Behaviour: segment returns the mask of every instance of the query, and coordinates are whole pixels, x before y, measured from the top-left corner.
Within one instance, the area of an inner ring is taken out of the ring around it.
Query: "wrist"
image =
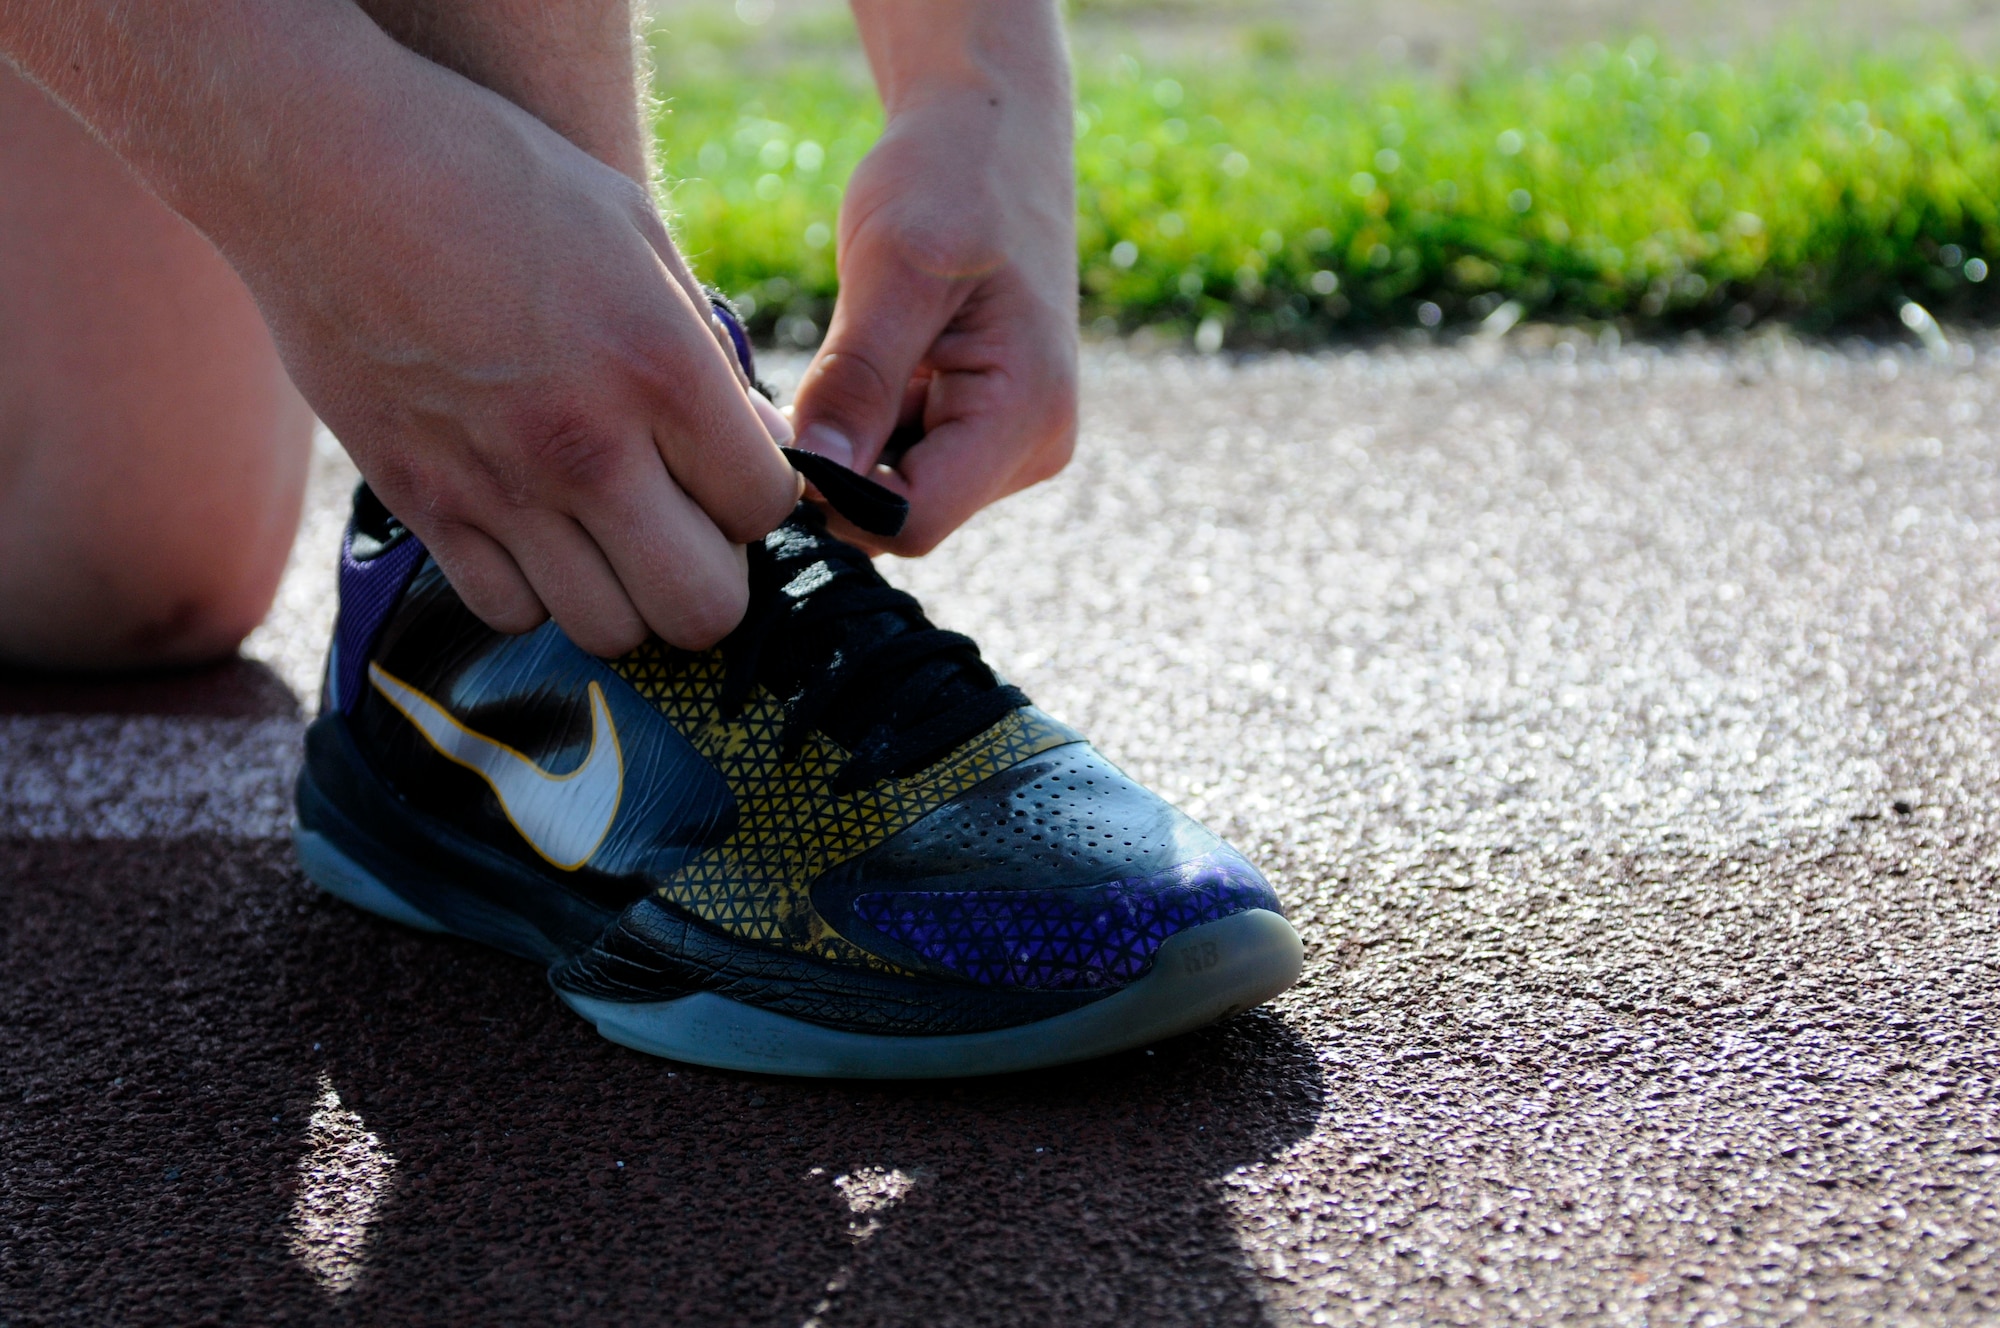
[[[192,221],[241,269],[286,261],[287,250],[307,262],[318,238],[341,232],[386,236],[400,229],[401,212],[425,199],[422,174],[437,163],[454,120],[464,135],[463,118],[440,97],[439,70],[404,50],[363,17],[360,23],[328,22],[309,34],[296,34],[262,71],[240,88],[223,145],[192,162],[165,160],[163,196]],[[468,135],[460,148],[475,151]]]
[[[508,179],[524,187],[538,143],[500,99],[400,46],[351,6],[339,6],[360,23],[329,22],[310,34],[297,34],[269,62],[267,72],[234,89],[229,128],[205,155],[163,161],[158,191],[212,241],[259,294],[267,288],[298,292],[319,287],[359,260],[385,269],[426,261],[428,251],[468,215],[467,189]]]
[[[1059,13],[1054,0],[852,0],[864,47],[887,115],[892,120],[940,103],[958,103],[977,96],[1012,115],[1027,114],[1072,121],[1070,73]]]

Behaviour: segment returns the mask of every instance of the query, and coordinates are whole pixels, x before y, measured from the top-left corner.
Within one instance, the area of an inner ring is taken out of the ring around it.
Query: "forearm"
[[[889,119],[875,154],[878,170],[900,182],[843,208],[843,228],[858,224],[877,206],[895,207],[914,260],[938,270],[974,271],[1004,258],[1029,234],[1062,236],[1061,250],[1069,253],[1074,224],[1073,105],[1066,45],[1055,0],[851,0],[858,27]]]
[[[342,0],[290,5],[261,0],[0,0],[0,52],[77,115],[161,197],[227,248],[236,233],[268,222],[268,213],[297,207],[302,161],[317,147],[337,155],[347,146],[339,141],[368,125],[391,94],[389,75],[399,50],[358,9]]]
[[[892,117],[936,98],[982,94],[996,110],[1029,119],[1071,118],[1070,74],[1060,17],[1055,0],[852,0],[852,9],[884,106]]]
[[[356,0],[396,42],[521,107],[579,147],[642,185],[650,182],[650,135],[642,124],[631,0]]]

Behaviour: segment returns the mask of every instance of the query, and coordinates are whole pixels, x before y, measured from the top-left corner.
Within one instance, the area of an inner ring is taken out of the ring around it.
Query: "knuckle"
[[[648,634],[646,626],[637,619],[622,622],[581,625],[573,629],[565,626],[566,632],[576,644],[590,654],[603,658],[615,658],[630,652],[643,642]]]
[[[890,544],[891,551],[902,557],[923,557],[934,551],[950,533],[951,527],[942,523],[913,520]]]
[[[619,368],[644,396],[671,410],[677,406],[686,389],[691,357],[706,353],[706,331],[699,336],[662,318],[650,318],[626,328],[621,340],[611,350]]]
[[[533,630],[547,620],[547,614],[539,602],[519,597],[509,597],[504,600],[490,601],[484,604],[474,604],[468,599],[468,607],[484,622],[496,631],[506,635],[522,635]]]
[[[452,520],[434,520],[427,532],[420,532],[453,590],[469,611],[493,630],[509,635],[519,635],[534,629],[549,617],[540,600],[471,526]]]
[[[1036,453],[1027,470],[1027,475],[1031,483],[1040,483],[1051,479],[1067,467],[1074,457],[1077,435],[1076,429],[1072,426],[1055,436]]]
[[[609,173],[607,177],[607,186],[612,196],[633,214],[635,222],[642,224],[650,222],[657,226],[658,218],[649,191],[634,180],[620,173]]]
[[[901,389],[892,390],[885,372],[864,355],[852,351],[838,350],[825,353],[813,367],[811,379],[799,389],[799,399],[811,401],[813,415],[866,424],[874,417],[900,405]]]
[[[671,243],[669,233],[650,190],[621,173],[613,172],[609,184],[612,196],[630,219],[632,224],[654,248],[663,249]]]
[[[490,484],[457,482],[442,476],[424,478],[411,489],[413,501],[408,513],[391,505],[411,528],[431,542],[431,531],[448,538],[452,532],[479,529],[482,504],[471,490],[476,487],[489,497],[493,490]]]
[[[714,516],[717,526],[729,541],[736,544],[746,544],[762,539],[785,521],[796,507],[802,486],[794,479],[767,486],[759,485],[757,494],[745,494],[731,511]],[[786,467],[786,475],[795,477],[796,473]]]
[[[529,474],[525,456],[519,451],[496,449],[468,450],[465,464],[449,475],[441,471],[426,490],[430,497],[428,508],[435,515],[473,525],[498,513],[535,505],[536,484]]]
[[[1071,381],[1052,392],[1047,396],[1049,425],[1051,433],[1064,437],[1067,441],[1066,445],[1073,446],[1079,425],[1079,410],[1078,395],[1075,383]]]
[[[477,570],[447,567],[447,578],[471,612],[492,629],[506,635],[520,635],[533,630],[547,620],[548,615],[539,600],[521,588],[497,583],[501,579],[479,575]]]
[[[703,650],[713,647],[730,634],[741,620],[748,604],[748,584],[739,585],[731,583],[691,592],[679,606],[676,619],[663,635],[674,644],[693,650]]]
[[[389,454],[370,457],[365,478],[380,500],[401,519],[423,534],[426,527],[460,523],[464,515],[459,496],[461,486],[452,484],[441,467],[424,459],[412,450],[400,450]]]
[[[728,636],[733,624],[725,624],[721,616],[690,611],[685,613],[677,620],[670,633],[662,633],[670,643],[690,651],[704,651],[715,647]]]
[[[1079,432],[1079,414],[1076,384],[1073,375],[1063,375],[1041,395],[1039,439],[1021,473],[1022,479],[1029,484],[1041,483],[1060,473],[1073,460]]]
[[[614,437],[580,417],[573,416],[544,423],[528,431],[520,448],[536,472],[568,490],[592,490],[614,486],[626,471],[628,450]]]

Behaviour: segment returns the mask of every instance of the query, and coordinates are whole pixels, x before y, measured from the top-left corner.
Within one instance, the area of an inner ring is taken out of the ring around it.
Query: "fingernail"
[[[854,462],[855,450],[849,439],[835,429],[823,423],[815,423],[806,427],[800,434],[796,445],[804,449],[825,457],[851,470]]]

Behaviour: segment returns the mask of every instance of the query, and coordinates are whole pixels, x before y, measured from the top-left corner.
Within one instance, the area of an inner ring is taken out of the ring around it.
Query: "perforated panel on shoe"
[[[877,848],[826,873],[813,888],[814,907],[840,930],[853,918],[851,901],[861,893],[918,888],[926,890],[1013,890],[1080,886],[1153,875],[1200,857],[1221,846],[1217,838],[1114,767],[1086,743],[1073,743],[1043,752],[986,781],[919,820]]]
[[[1055,889],[954,891],[909,890],[862,893],[853,900],[856,914],[888,942],[981,986],[1042,991],[1120,987],[1142,976],[1165,941],[1179,932],[1253,909],[1283,910],[1269,884],[1243,858],[1226,848],[1168,871],[1102,885]]]

